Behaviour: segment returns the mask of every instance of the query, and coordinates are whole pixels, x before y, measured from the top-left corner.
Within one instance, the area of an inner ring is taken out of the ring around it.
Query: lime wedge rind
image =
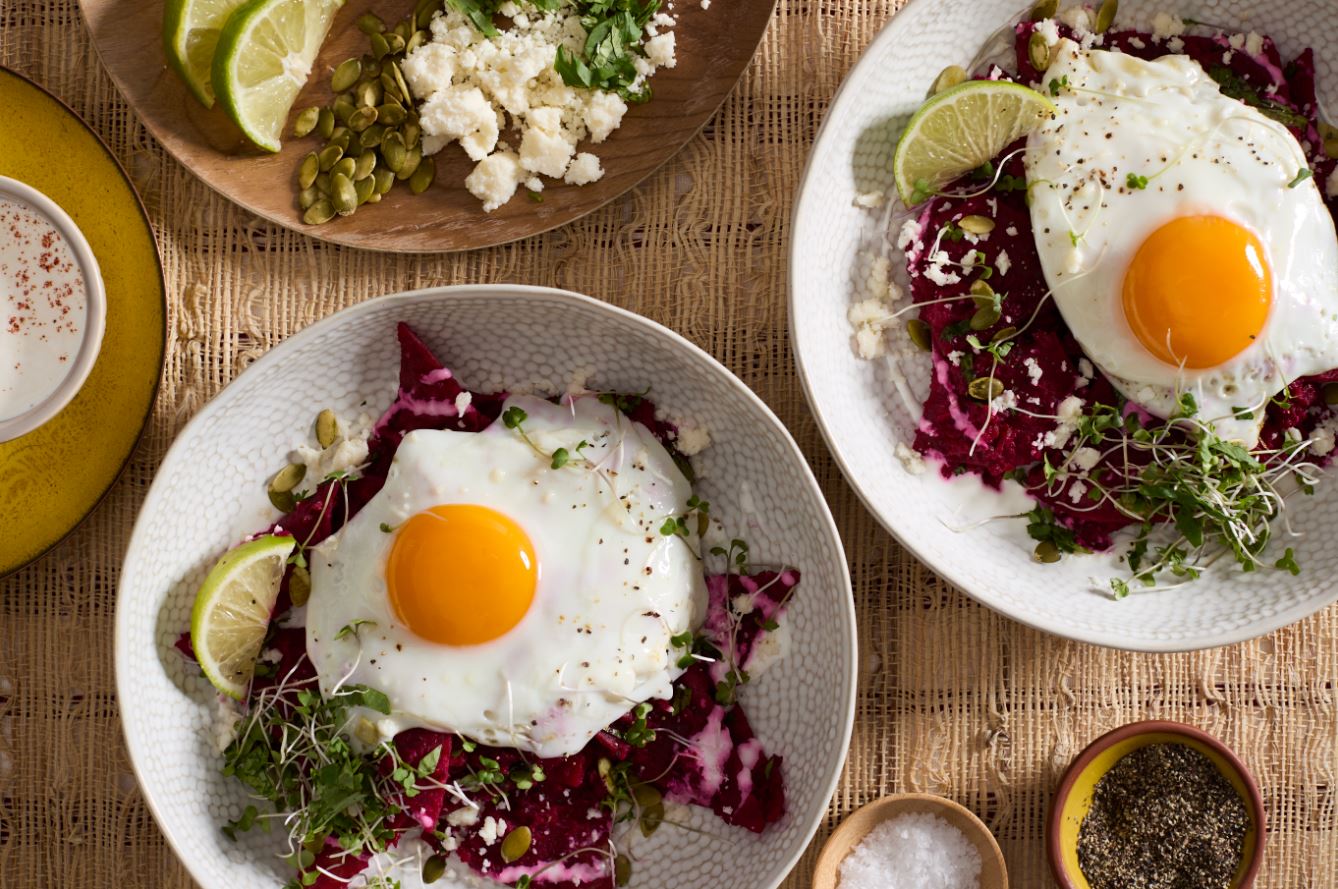
[[[213,59],[220,34],[227,20],[243,0],[166,0],[163,27],[163,45],[169,64],[181,78],[195,98],[206,107],[214,107],[215,97],[211,79]]]

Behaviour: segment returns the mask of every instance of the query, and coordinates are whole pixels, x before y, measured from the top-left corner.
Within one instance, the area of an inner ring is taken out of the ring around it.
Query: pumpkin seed
[[[320,194],[328,197],[330,193],[330,177],[328,172],[322,172],[315,179],[314,186]]]
[[[368,149],[379,147],[384,136],[385,128],[379,124],[375,124],[363,131],[360,137],[360,144],[363,149]]]
[[[1062,555],[1054,542],[1050,541],[1041,541],[1035,548],[1033,554],[1034,561],[1048,564],[1060,561]]]
[[[341,93],[351,88],[358,82],[362,75],[361,61],[357,58],[349,58],[337,66],[331,78],[331,88],[336,93]]]
[[[416,147],[407,150],[405,158],[400,168],[396,173],[397,178],[401,180],[406,180],[413,176],[421,164],[422,158],[421,147]]]
[[[410,20],[406,19],[397,22],[395,26],[391,31],[393,35],[398,37],[402,40],[406,40],[410,36],[411,30],[413,26]]]
[[[982,331],[987,329],[995,324],[1000,320],[1001,313],[991,305],[980,308],[974,313],[969,322],[970,329],[974,331]]]
[[[421,134],[421,127],[415,120],[407,122],[400,130],[407,148],[412,148],[419,145]]]
[[[397,132],[390,132],[383,138],[381,146],[382,156],[388,169],[394,173],[398,173],[405,163],[408,152],[402,135]]]
[[[357,159],[354,170],[350,177],[356,182],[370,177],[376,166],[377,158],[376,152],[369,150],[365,150]]]
[[[301,188],[305,189],[312,186],[318,173],[320,172],[320,162],[319,157],[314,151],[305,156],[299,167],[298,182]]]
[[[1331,405],[1338,405],[1338,383],[1327,383],[1322,387],[1322,392],[1325,403]]]
[[[291,463],[277,473],[272,478],[269,485],[269,491],[277,493],[285,493],[290,492],[304,479],[307,469],[306,465],[301,463]]]
[[[369,12],[362,15],[357,19],[356,24],[359,30],[369,36],[375,35],[384,32],[386,26],[383,21],[375,14]]]
[[[268,497],[272,505],[282,513],[286,514],[292,512],[297,506],[295,495],[290,491],[283,492],[270,490],[268,493]]]
[[[313,204],[321,197],[320,191],[313,185],[300,191],[298,200],[300,208],[304,210],[309,208]]]
[[[354,186],[359,205],[370,202],[372,197],[375,193],[375,181],[369,176],[355,181]]]
[[[927,323],[919,319],[912,319],[907,322],[906,328],[909,337],[916,346],[923,351],[932,351],[932,340],[930,327]]]
[[[379,731],[373,723],[365,717],[361,717],[358,722],[355,728],[354,734],[357,739],[369,746],[375,745],[380,739],[380,735]]]
[[[1333,158],[1338,158],[1338,127],[1322,121],[1319,125],[1319,131],[1323,141],[1325,151],[1328,157]]]
[[[1053,18],[1058,12],[1059,4],[1059,0],[1041,0],[1033,6],[1029,16],[1032,21],[1040,21],[1046,19]]]
[[[380,33],[374,33],[370,35],[370,45],[373,56],[379,60],[386,56],[390,51],[389,45],[384,35]]]
[[[374,107],[380,104],[383,90],[379,80],[369,80],[360,84],[355,91],[356,104],[360,107]]]
[[[396,126],[405,122],[408,115],[404,108],[396,103],[386,103],[375,109],[376,119],[388,126]]]
[[[409,179],[409,188],[413,194],[421,194],[432,184],[435,178],[435,165],[433,159],[422,159],[417,168]]]
[[[648,837],[654,833],[664,820],[665,809],[661,792],[651,784],[639,784],[633,790],[633,796],[639,815],[639,825],[643,836]]]
[[[446,867],[446,861],[444,857],[440,855],[431,855],[424,863],[422,869],[422,879],[425,884],[429,884],[435,882],[444,875]]]
[[[396,84],[397,90],[401,98],[406,100],[410,98],[412,94],[403,76],[398,64],[393,61],[389,64],[390,71]]]
[[[322,198],[304,212],[303,221],[309,225],[319,225],[328,222],[336,214],[329,198]]]
[[[1095,29],[1097,33],[1104,33],[1111,27],[1118,12],[1119,0],[1104,0],[1097,13]]]
[[[291,601],[294,606],[301,607],[308,602],[311,591],[311,577],[308,569],[301,565],[295,565],[289,579],[288,589]]]
[[[318,444],[322,449],[327,448],[334,444],[338,436],[338,423],[336,414],[328,408],[321,411],[316,418],[314,428]]]
[[[365,54],[362,58],[363,76],[365,80],[377,80],[382,72],[382,62],[369,54]]]
[[[319,162],[319,168],[321,172],[328,172],[343,156],[343,150],[338,144],[330,144],[321,150],[318,156]]]
[[[415,6],[414,19],[419,28],[424,27],[430,22],[432,18],[442,7],[441,0],[418,0]]]
[[[330,170],[331,177],[337,174],[345,176],[351,180],[356,169],[357,159],[346,156],[336,163]]]
[[[993,220],[983,216],[977,215],[968,215],[959,220],[957,224],[962,230],[972,234],[979,235],[988,234],[994,230],[996,224]]]
[[[1003,394],[1004,388],[1003,383],[996,378],[988,377],[978,377],[970,382],[968,386],[968,394],[974,399],[980,401],[991,401]]]
[[[375,182],[375,193],[378,195],[383,195],[389,192],[393,187],[396,181],[394,173],[386,167],[378,166],[373,173],[373,178]]]
[[[520,826],[510,831],[503,840],[501,846],[501,856],[504,862],[510,864],[521,858],[529,851],[532,841],[531,830],[525,826]]]
[[[335,124],[335,118],[332,110],[327,108],[322,108],[319,113],[316,131],[319,136],[323,139],[329,139],[332,134]]]
[[[382,195],[374,190],[373,190],[366,200],[365,202],[371,204],[379,203],[382,199]],[[355,183],[355,188],[359,187],[360,183]]]
[[[1034,69],[1039,72],[1047,72],[1052,60],[1052,50],[1045,36],[1038,31],[1034,31],[1031,35],[1028,42],[1028,54],[1029,60]]]
[[[412,54],[414,51],[426,43],[430,37],[430,33],[425,30],[416,30],[409,38],[406,43],[405,52],[406,55]]]
[[[337,145],[342,151],[347,152],[355,134],[346,127],[340,126],[335,128],[335,131],[328,144]]]
[[[632,864],[630,858],[624,854],[620,854],[616,856],[614,863],[614,871],[615,885],[619,887],[625,886],[630,882],[632,871]]]
[[[339,123],[346,124],[357,107],[351,96],[345,93],[341,93],[334,100],[331,107],[336,119]]]
[[[946,68],[939,74],[930,91],[930,95],[936,95],[964,82],[968,79],[968,74],[962,67],[954,65]]]
[[[302,138],[308,135],[316,128],[320,115],[320,107],[313,106],[305,109],[299,113],[295,119],[292,132],[295,138]]]
[[[336,212],[342,216],[350,215],[356,210],[358,203],[356,190],[352,182],[348,177],[341,174],[334,174],[331,178],[331,203]]]
[[[348,123],[351,130],[356,133],[360,133],[364,131],[378,120],[378,110],[374,107],[359,107],[350,117]]]
[[[405,37],[398,33],[391,32],[384,35],[380,35],[386,44],[388,49],[388,54],[399,54],[405,49],[406,43]]]
[[[379,78],[379,82],[383,90],[383,101],[402,101],[403,95],[399,90],[398,84],[394,76],[390,70],[386,69],[382,73]]]

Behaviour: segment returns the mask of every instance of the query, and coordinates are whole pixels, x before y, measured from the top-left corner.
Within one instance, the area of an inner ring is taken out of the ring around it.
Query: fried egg
[[[306,612],[307,649],[325,693],[348,683],[370,686],[387,694],[393,711],[388,718],[374,716],[383,738],[412,727],[454,732],[481,743],[519,748],[543,758],[573,754],[640,701],[668,697],[681,670],[672,638],[698,625],[704,610],[704,580],[700,565],[685,538],[660,533],[666,517],[685,515],[692,488],[675,462],[647,428],[588,395],[555,404],[531,397],[512,397],[505,404],[528,415],[518,430],[497,422],[479,434],[419,429],[404,437],[383,489],[339,532],[310,555],[312,589]],[[553,468],[559,447],[569,454],[566,464]]]
[[[1200,418],[1212,422],[1222,437],[1254,446],[1265,406],[1294,379],[1338,367],[1338,237],[1301,147],[1284,125],[1227,96],[1195,60],[1174,54],[1151,62],[1111,51],[1085,50],[1065,39],[1058,44],[1044,83],[1059,112],[1028,138],[1026,160],[1036,244],[1052,297],[1087,355],[1129,399],[1161,418],[1175,414],[1181,392],[1194,395]]]

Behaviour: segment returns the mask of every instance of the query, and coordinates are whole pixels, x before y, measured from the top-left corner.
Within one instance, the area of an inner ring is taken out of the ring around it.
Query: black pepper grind
[[[1081,825],[1078,840],[1079,866],[1093,889],[1227,889],[1243,856],[1245,836],[1251,821],[1244,800],[1208,757],[1191,747],[1173,742],[1144,746],[1123,757],[1095,786],[1093,805]]]

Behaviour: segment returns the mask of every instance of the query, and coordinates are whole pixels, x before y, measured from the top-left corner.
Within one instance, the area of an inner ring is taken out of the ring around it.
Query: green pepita
[[[382,195],[374,190],[373,190],[365,202],[371,204],[379,203],[382,199]],[[357,188],[360,183],[355,183],[355,188]]]
[[[1098,11],[1096,19],[1095,28],[1096,33],[1103,33],[1110,29],[1118,12],[1119,0],[1104,0]]]
[[[316,131],[321,138],[328,140],[332,134],[335,124],[335,118],[332,110],[327,108],[320,109]]]
[[[355,91],[356,103],[359,107],[374,107],[380,104],[383,90],[379,80],[369,80],[359,85]]]
[[[322,172],[315,179],[314,186],[321,195],[328,197],[330,193],[330,176],[328,172]]]
[[[369,12],[360,16],[356,22],[358,29],[368,36],[379,34],[385,31],[385,24],[378,16]]]
[[[1042,0],[1034,5],[1030,13],[1029,18],[1033,21],[1040,21],[1046,19],[1052,18],[1058,13],[1059,5],[1059,0]]]
[[[1041,541],[1035,548],[1033,554],[1033,558],[1035,562],[1049,564],[1059,562],[1062,556],[1058,548],[1054,542],[1050,541]]]
[[[374,107],[359,107],[350,117],[348,123],[350,129],[356,133],[361,133],[378,121],[378,110]]]
[[[349,128],[342,126],[337,126],[328,143],[328,144],[337,145],[342,151],[347,152],[355,135]]]
[[[313,106],[305,109],[298,114],[293,124],[293,137],[302,138],[310,134],[318,125],[321,108]]]
[[[334,444],[338,437],[339,428],[337,417],[333,410],[327,408],[322,410],[316,417],[314,428],[317,441],[321,449],[328,448]]]
[[[402,100],[409,100],[412,94],[403,76],[398,64],[392,61],[389,65],[390,71],[395,81],[399,93]]]
[[[353,733],[356,738],[363,743],[369,746],[374,745],[380,740],[380,734],[375,724],[365,717],[360,717],[356,725]]]
[[[331,88],[336,93],[341,93],[351,88],[358,82],[362,75],[361,61],[357,58],[349,58],[337,66],[331,78]]]
[[[359,205],[370,202],[375,193],[375,181],[369,176],[365,178],[354,182],[355,191]]]
[[[308,569],[301,565],[295,565],[289,579],[288,590],[293,606],[301,607],[308,602],[311,591],[311,577]]]
[[[906,328],[909,337],[916,346],[923,351],[931,351],[932,345],[931,329],[927,323],[919,319],[912,319],[907,322]]]
[[[383,90],[383,101],[402,101],[403,95],[399,90],[398,84],[392,72],[388,68],[394,63],[388,63],[387,67],[380,76],[379,82]]]
[[[279,491],[269,490],[268,497],[272,505],[282,513],[286,514],[292,512],[296,507],[296,499],[294,494],[290,491]]]
[[[408,180],[410,191],[414,194],[420,194],[427,190],[435,179],[435,165],[433,160],[429,158],[421,160],[415,171]]]
[[[1034,31],[1031,35],[1028,42],[1028,57],[1033,68],[1040,73],[1049,70],[1053,54],[1049,43],[1045,36],[1038,31]]]
[[[1319,125],[1319,131],[1323,141],[1325,152],[1328,157],[1338,159],[1338,127],[1322,121]]]
[[[630,858],[624,854],[620,854],[616,856],[614,863],[614,873],[615,885],[619,887],[625,886],[630,882],[632,871],[632,864]]]
[[[389,54],[399,54],[405,49],[406,43],[405,37],[398,33],[391,32],[381,36],[387,46]]]
[[[414,20],[418,27],[426,27],[436,13],[441,10],[442,6],[441,0],[419,0],[415,5]]]
[[[382,61],[369,54],[365,54],[362,58],[363,76],[364,80],[378,80],[382,71]]]
[[[378,166],[373,173],[373,179],[375,183],[375,193],[378,195],[383,195],[389,192],[393,187],[396,181],[393,171],[383,166]]]
[[[321,150],[318,156],[319,160],[319,168],[321,172],[329,172],[333,167],[343,156],[343,150],[338,144],[330,144]]]
[[[419,30],[412,33],[406,43],[405,50],[406,55],[410,54],[430,40],[430,33],[425,30]]]
[[[529,851],[532,841],[531,829],[523,825],[510,831],[503,840],[501,846],[501,856],[504,862],[510,864],[520,859]]]
[[[957,224],[962,230],[972,234],[979,235],[988,234],[994,230],[996,224],[993,220],[983,216],[977,215],[968,215],[959,220]]]
[[[329,198],[322,198],[305,211],[303,218],[304,223],[311,225],[319,225],[328,222],[336,214]]]
[[[407,180],[414,175],[421,163],[422,159],[421,147],[416,147],[407,150],[405,158],[400,168],[396,173],[397,178],[401,180]]]
[[[371,150],[365,150],[357,159],[354,170],[351,176],[356,182],[370,177],[375,169],[377,161],[377,153]]]
[[[402,123],[407,119],[408,115],[404,108],[397,103],[385,103],[375,109],[377,120],[387,126],[396,126]]]
[[[320,171],[320,160],[318,155],[314,151],[305,156],[299,167],[298,181],[300,188],[305,189],[311,187],[313,184],[317,175]]]
[[[341,93],[334,100],[331,107],[337,121],[342,124],[346,124],[357,107],[353,99],[349,94]]]
[[[422,869],[422,880],[426,885],[435,882],[444,875],[446,867],[446,861],[444,857],[440,855],[433,855],[425,860]]]
[[[303,189],[299,193],[298,201],[301,209],[306,210],[321,197],[321,192],[313,185]]]
[[[301,463],[291,463],[275,474],[268,485],[271,492],[285,493],[290,492],[302,481],[305,476],[307,469],[306,465]]]
[[[404,140],[406,147],[411,148],[418,146],[421,135],[421,127],[414,119],[404,124],[400,131]]]
[[[339,175],[343,175],[351,180],[356,169],[357,159],[350,157],[344,157],[333,166],[330,171],[331,176]]]
[[[968,79],[968,74],[963,67],[953,65],[946,68],[938,75],[931,88],[930,95],[936,95],[962,83]]]
[[[389,45],[385,36],[380,33],[375,33],[370,35],[370,45],[373,56],[378,59],[384,58],[390,51]]]
[[[392,172],[397,174],[405,163],[408,151],[401,133],[391,132],[386,134],[382,141],[381,150],[386,167]]]
[[[356,190],[352,182],[348,177],[341,174],[334,174],[331,178],[331,203],[336,212],[342,216],[350,215],[356,210],[358,203]]]
[[[970,329],[974,331],[982,331],[991,327],[999,321],[1001,316],[1000,312],[991,305],[980,308],[974,313],[969,322]]]
[[[377,123],[366,129],[360,136],[360,144],[363,149],[368,149],[379,147],[384,136],[385,132],[385,128]]]
[[[979,377],[968,383],[968,394],[974,399],[980,401],[990,401],[1002,395],[1004,388],[1003,383],[996,378],[988,377]]]
[[[395,27],[390,32],[399,37],[403,40],[407,40],[410,35],[413,26],[412,21],[407,18],[396,23]]]

